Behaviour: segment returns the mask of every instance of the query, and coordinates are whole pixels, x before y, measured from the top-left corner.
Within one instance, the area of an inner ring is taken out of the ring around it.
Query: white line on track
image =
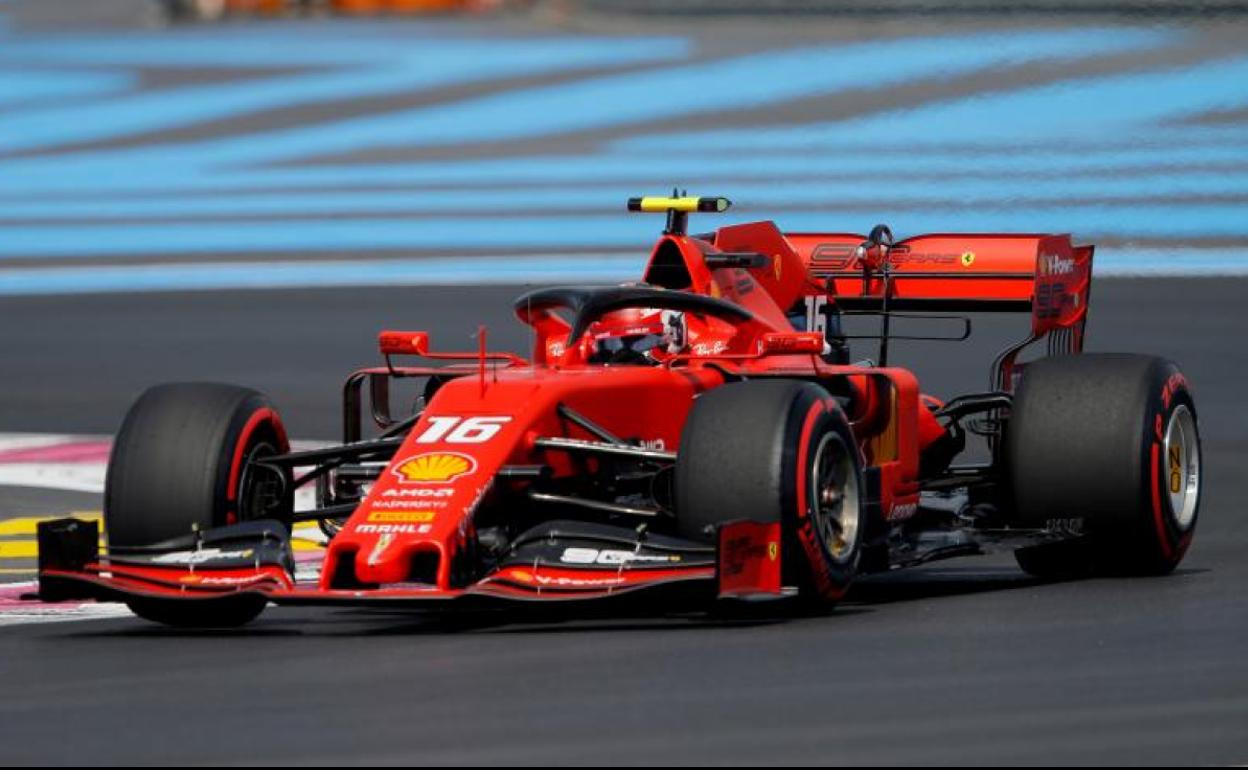
[[[22,433],[0,433],[0,452],[42,448],[59,445],[75,439],[90,438],[99,438],[97,437],[85,437],[62,434]]]
[[[0,585],[0,627],[39,623],[105,619],[131,616],[129,609],[124,604],[81,601],[52,604],[20,599],[21,595],[36,591],[36,583],[32,581]]]

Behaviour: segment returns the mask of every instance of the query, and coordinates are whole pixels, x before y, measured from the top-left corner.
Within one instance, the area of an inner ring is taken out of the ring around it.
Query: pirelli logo
[[[413,510],[398,510],[372,511],[368,514],[367,521],[371,523],[430,523],[436,518],[436,511],[430,510]]]

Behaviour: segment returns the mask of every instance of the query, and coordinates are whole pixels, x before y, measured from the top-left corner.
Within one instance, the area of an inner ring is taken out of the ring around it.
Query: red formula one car
[[[530,358],[486,350],[438,353],[423,331],[384,331],[379,340],[386,364],[352,373],[344,388],[344,441],[328,448],[292,452],[278,412],[257,391],[217,384],[171,384],[147,390],[124,419],[109,466],[104,509],[109,548],[99,555],[94,524],[68,519],[40,528],[40,592],[47,599],[87,596],[125,602],[141,617],[181,626],[218,626],[247,622],[270,602],[457,608],[513,602],[582,602],[670,593],[695,601],[782,597],[836,603],[857,575],[1002,548],[1014,549],[1022,569],[1039,576],[1168,572],[1180,561],[1193,536],[1200,496],[1200,448],[1195,407],[1185,378],[1172,362],[1142,355],[1082,354],[1093,250],[1062,235],[927,235],[896,242],[882,225],[867,235],[781,232],[766,220],[689,236],[688,213],[727,209],[724,198],[634,198],[631,210],[667,212],[667,224],[639,283],[609,287],[558,287],[529,292],[515,301],[515,313],[535,334]],[[913,372],[887,361],[892,324],[903,318],[969,335],[972,311],[1029,312],[1031,332],[992,363],[993,390],[939,400],[922,392]],[[306,519],[319,521],[329,538],[318,576],[296,578],[289,528]],[[392,417],[390,386],[417,377],[424,390],[412,413]],[[847,340],[865,335],[878,340],[878,361],[850,362]],[[316,509],[295,510],[293,492],[315,484]],[[987,462],[966,462],[968,437],[986,448]],[[864,314],[877,334],[848,335]],[[375,430],[361,425],[366,389]]]

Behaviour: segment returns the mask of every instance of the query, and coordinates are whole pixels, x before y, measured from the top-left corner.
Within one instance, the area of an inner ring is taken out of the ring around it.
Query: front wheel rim
[[[1186,404],[1179,404],[1170,415],[1166,429],[1163,448],[1164,452],[1164,473],[1170,514],[1179,531],[1186,531],[1193,523],[1196,513],[1200,480],[1200,453],[1194,416]]]
[[[815,451],[810,484],[812,517],[825,549],[831,558],[840,563],[849,562],[855,551],[859,534],[859,507],[860,503],[857,473],[851,456],[843,440],[835,434],[830,433],[822,437]]]
[[[244,456],[237,489],[234,512],[235,523],[265,518],[278,504],[274,497],[275,492],[274,485],[280,485],[280,479],[272,478],[274,472],[270,469],[256,465],[256,461],[268,456],[278,454],[277,449],[267,441],[262,440],[253,445]],[[270,478],[266,479],[262,476],[269,474]]]

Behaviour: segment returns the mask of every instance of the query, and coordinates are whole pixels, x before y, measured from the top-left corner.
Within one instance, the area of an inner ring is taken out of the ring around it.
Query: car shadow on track
[[[111,620],[106,627],[80,628],[66,637],[201,638],[277,638],[334,636],[390,636],[456,634],[528,634],[551,633],[687,631],[774,626],[823,618],[848,618],[873,613],[890,604],[1034,588],[1063,583],[1077,584],[1082,580],[1052,581],[1032,577],[1011,566],[973,566],[934,567],[869,576],[857,583],[846,598],[832,610],[812,609],[788,602],[749,603],[718,607],[709,613],[659,605],[630,608],[536,608],[448,613],[383,611],[368,609],[342,609],[330,610],[269,608],[259,621],[241,628],[196,630],[165,628],[137,620]],[[1176,570],[1175,577],[1200,574],[1209,570],[1192,568]]]
[[[595,616],[587,617],[583,615],[535,616],[529,613],[515,613],[474,624],[462,626],[457,630],[480,633],[522,634],[535,633],[579,633],[597,631],[625,632],[688,631],[734,628],[753,628],[784,624],[805,618],[838,615],[852,615],[870,612],[867,608],[838,608],[832,611],[806,612],[791,608],[787,610],[772,604],[738,608],[730,612],[670,614],[656,613],[636,613],[624,616],[604,612]],[[428,627],[401,623],[394,626],[376,629],[374,635],[399,635],[411,632],[428,632]]]
[[[784,604],[764,603],[711,612],[655,607],[647,611],[566,611],[500,610],[485,612],[430,613],[348,609],[297,611],[270,608],[253,624],[235,629],[195,629],[167,628],[136,619],[112,621],[105,627],[82,628],[64,638],[266,638],[360,636],[390,636],[456,634],[510,634],[608,631],[615,632],[689,631],[734,628],[751,628],[784,624],[805,618],[855,615],[872,611],[862,607],[838,607],[830,611],[807,611]]]
[[[934,598],[1030,588],[1052,582],[1033,577],[1012,566],[991,567],[973,566],[936,567],[917,570],[903,570],[864,577],[854,584],[844,603],[851,606],[885,604]]]
[[[914,570],[902,570],[861,578],[853,587],[841,607],[874,606],[903,602],[1069,584],[1074,585],[1095,580],[1164,580],[1170,577],[1181,577],[1200,574],[1210,571],[1203,568],[1179,568],[1170,575],[1150,578],[1107,576],[1102,578],[1082,577],[1045,579],[1031,576],[1012,566],[994,566],[971,565],[930,567]]]

